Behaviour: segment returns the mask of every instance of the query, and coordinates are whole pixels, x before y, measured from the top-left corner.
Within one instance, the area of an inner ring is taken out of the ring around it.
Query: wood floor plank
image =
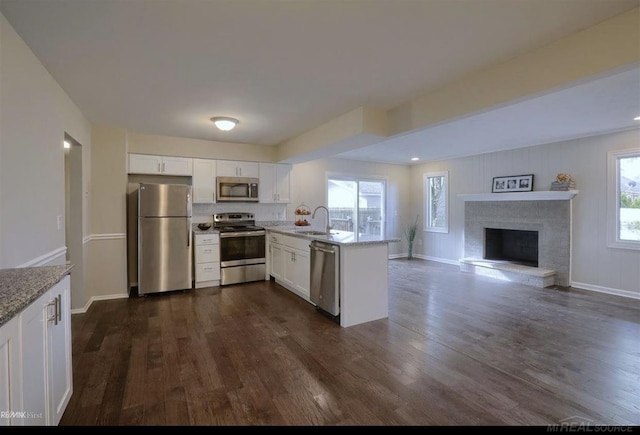
[[[574,415],[601,424],[640,425],[640,301],[568,288],[537,288],[459,272],[458,267],[417,259],[389,261],[389,318],[345,328],[318,313],[312,305],[272,281],[266,281],[108,301],[95,301],[86,313],[72,315],[74,391],[60,425],[324,426],[549,425]]]

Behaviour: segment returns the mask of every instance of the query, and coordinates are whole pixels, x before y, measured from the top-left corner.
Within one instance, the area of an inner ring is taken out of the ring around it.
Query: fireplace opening
[[[533,267],[538,267],[538,231],[530,231],[503,229],[485,228],[485,241],[484,258],[492,260],[502,260]]]

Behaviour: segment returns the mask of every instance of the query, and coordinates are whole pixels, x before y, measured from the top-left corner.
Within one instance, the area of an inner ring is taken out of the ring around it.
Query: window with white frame
[[[327,175],[327,201],[330,224],[334,230],[353,232],[357,241],[377,240],[385,236],[386,197],[386,180],[382,179],[364,178],[336,175]]]
[[[424,231],[448,233],[448,171],[424,173],[424,188],[425,215]]]
[[[640,250],[640,149],[608,152],[608,246],[613,247]]]

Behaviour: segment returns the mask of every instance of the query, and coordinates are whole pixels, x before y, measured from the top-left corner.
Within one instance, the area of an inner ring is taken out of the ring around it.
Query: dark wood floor
[[[548,425],[572,419],[600,424],[640,425],[640,301],[582,291],[562,289],[539,289],[458,272],[458,267],[416,259],[390,260],[390,318],[343,329],[315,311],[312,306],[278,285],[268,281],[131,299],[94,302],[86,314],[72,316],[74,392],[60,425]]]

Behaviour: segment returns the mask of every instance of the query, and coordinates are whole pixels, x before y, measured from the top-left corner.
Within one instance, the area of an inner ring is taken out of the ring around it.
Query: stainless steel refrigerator
[[[176,290],[190,289],[192,285],[193,268],[192,263],[192,204],[191,185],[161,184],[140,183],[138,190],[138,295]]]

